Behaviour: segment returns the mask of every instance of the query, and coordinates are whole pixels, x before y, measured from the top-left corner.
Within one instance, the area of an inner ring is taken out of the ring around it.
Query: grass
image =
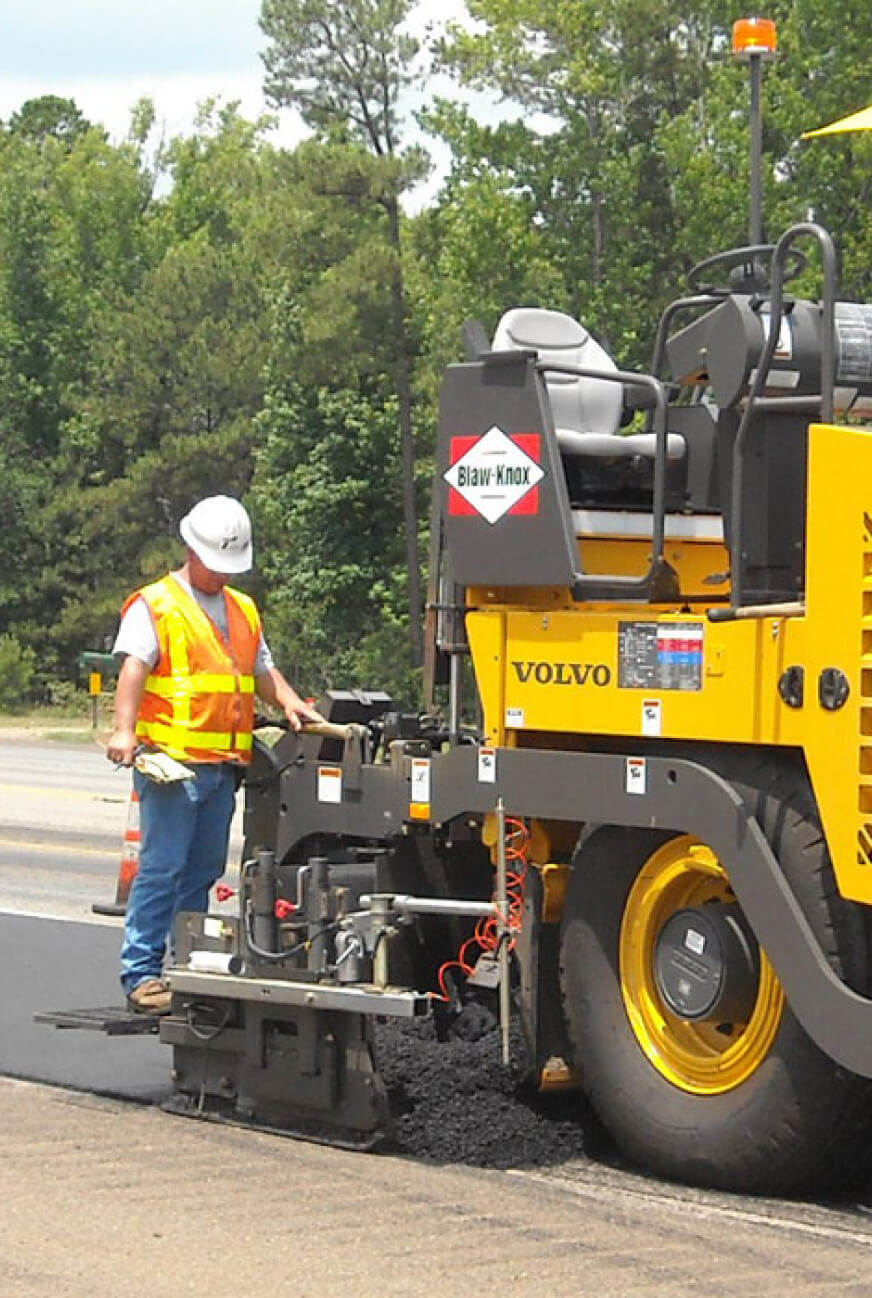
[[[103,732],[94,730],[90,725],[87,729],[83,728],[72,730],[41,730],[32,732],[43,740],[54,742],[81,743],[94,743],[95,735]],[[2,729],[0,729],[0,738],[2,738]]]
[[[0,713],[0,738],[36,738],[60,742],[93,742],[95,735],[104,733],[111,729],[111,712],[105,708],[98,708],[96,727],[90,705],[87,710],[72,710],[68,708],[40,708],[21,713]]]

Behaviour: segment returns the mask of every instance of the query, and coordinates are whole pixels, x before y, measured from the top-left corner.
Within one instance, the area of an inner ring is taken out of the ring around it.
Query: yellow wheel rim
[[[634,883],[627,900],[619,940],[620,977],[625,1008],[636,1039],[652,1065],[677,1088],[692,1094],[713,1095],[730,1091],[748,1080],[767,1058],[780,1024],[785,1004],[783,991],[764,952],[760,951],[760,975],[755,1005],[746,1023],[689,1022],[672,1013],[660,995],[655,978],[654,959],[657,938],[668,918],[681,908],[699,906],[716,899],[726,902],[735,901],[726,873],[715,854],[699,840],[686,836],[669,840],[650,857]]]

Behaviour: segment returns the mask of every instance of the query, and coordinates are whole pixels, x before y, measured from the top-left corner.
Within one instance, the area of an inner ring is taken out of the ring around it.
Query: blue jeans
[[[140,801],[141,842],[139,864],[127,902],[121,960],[121,984],[127,994],[144,981],[161,975],[167,940],[179,911],[207,911],[209,890],[225,869],[230,826],[234,807],[236,783],[234,771],[228,764],[192,764],[195,779],[160,785],[133,771],[134,787]]]

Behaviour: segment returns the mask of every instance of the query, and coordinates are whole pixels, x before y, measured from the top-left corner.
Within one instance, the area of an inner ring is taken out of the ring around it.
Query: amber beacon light
[[[777,51],[777,31],[775,22],[767,18],[754,17],[737,20],[734,24],[732,31],[732,53],[739,61],[749,61],[752,57],[757,56],[765,60],[774,58]]]
[[[777,52],[777,32],[775,22],[765,18],[753,17],[735,21],[732,31],[732,53],[735,60],[748,65],[750,84],[750,187],[749,244],[755,246],[762,243],[763,230],[762,213],[762,105],[761,100],[763,64],[774,59]]]

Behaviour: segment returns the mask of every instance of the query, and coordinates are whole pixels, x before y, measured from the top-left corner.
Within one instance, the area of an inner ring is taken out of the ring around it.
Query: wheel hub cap
[[[646,860],[627,896],[619,940],[620,977],[625,1009],[637,1042],[653,1067],[675,1086],[691,1094],[712,1095],[728,1092],[748,1080],[766,1059],[779,1029],[785,1003],[783,993],[765,953],[759,950],[733,894],[726,872],[709,846],[687,835],[667,841]]]
[[[759,957],[756,945],[738,905],[711,903],[702,907],[688,907],[678,911],[668,919],[657,937],[654,956],[654,970],[657,989],[668,1008],[679,1017],[692,1021],[747,1022],[753,1011],[759,980]]]

